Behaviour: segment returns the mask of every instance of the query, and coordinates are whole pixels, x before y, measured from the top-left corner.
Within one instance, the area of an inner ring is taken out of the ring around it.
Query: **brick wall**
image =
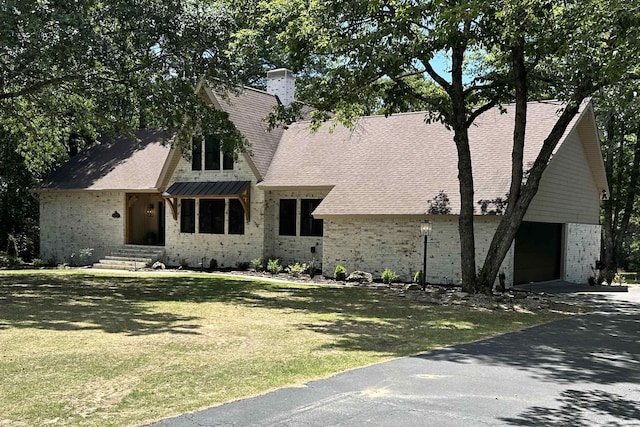
[[[40,256],[45,262],[52,258],[59,262],[69,262],[71,254],[75,253],[84,248],[94,248],[92,261],[96,261],[124,243],[125,223],[125,192],[97,191],[95,192],[43,192],[39,194],[40,202],[40,225],[41,229]],[[120,214],[119,218],[111,217],[115,210]]]
[[[199,204],[196,198],[196,233],[180,233],[180,204],[178,204],[178,215],[177,220],[173,219],[170,208],[166,209],[166,232],[165,260],[168,265],[175,266],[180,264],[184,259],[192,268],[199,267],[204,257],[205,268],[209,267],[210,260],[215,257],[220,267],[234,267],[239,263],[249,262],[253,259],[262,257],[264,250],[264,192],[256,187],[256,178],[243,156],[239,156],[232,170],[213,171],[209,170],[191,171],[191,163],[181,157],[169,185],[177,181],[187,182],[204,181],[230,181],[234,180],[251,181],[250,221],[245,223],[245,233],[241,235],[228,235],[228,214],[229,204],[227,198],[225,209],[225,234],[216,234],[198,233]]]
[[[601,225],[567,223],[565,227],[564,280],[575,283],[587,283],[589,277],[595,275],[591,267],[595,267],[595,261],[601,258],[600,257]]]
[[[385,268],[393,269],[404,281],[412,280],[416,271],[422,269],[424,240],[419,231],[419,224],[422,218],[416,217],[395,217],[391,218],[379,217],[336,217],[325,220],[324,254],[323,259],[323,274],[332,276],[336,265],[343,264],[349,272],[356,270],[368,271],[378,277]],[[433,229],[428,239],[427,281],[434,283],[458,284],[461,278],[458,221],[457,216],[432,216]],[[480,268],[499,218],[486,216],[476,218],[475,226],[477,262]],[[513,260],[513,248],[508,254],[503,264],[507,284],[512,284]]]
[[[304,191],[265,191],[265,258],[278,258],[284,266],[295,262],[308,263],[314,259],[318,268],[322,262],[323,242],[323,236],[300,236],[300,221],[301,199],[322,199],[328,194],[328,190],[308,190]],[[297,213],[296,236],[279,236],[279,204],[280,199],[296,199]],[[315,248],[315,253],[311,252],[311,247]],[[324,233],[326,237],[326,227]]]

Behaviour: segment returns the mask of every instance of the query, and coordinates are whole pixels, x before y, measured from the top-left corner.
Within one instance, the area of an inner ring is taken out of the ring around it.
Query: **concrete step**
[[[156,246],[126,245],[114,251],[103,259],[93,265],[94,268],[116,269],[123,270],[134,270],[149,267],[157,260],[161,258],[164,254],[164,248]]]
[[[123,255],[108,255],[101,261],[131,261],[139,263],[150,263],[154,262],[158,257],[143,257]]]

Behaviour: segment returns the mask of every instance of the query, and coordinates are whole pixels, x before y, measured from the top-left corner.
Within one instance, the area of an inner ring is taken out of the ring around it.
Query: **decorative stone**
[[[162,263],[158,261],[157,261],[152,265],[152,269],[156,269],[154,270],[160,269],[164,270],[166,268],[165,264]]]
[[[413,283],[405,286],[405,290],[421,290],[421,286],[417,284]]]
[[[361,271],[353,271],[346,279],[347,282],[367,283],[371,283],[373,282],[373,278],[372,274],[367,272]]]

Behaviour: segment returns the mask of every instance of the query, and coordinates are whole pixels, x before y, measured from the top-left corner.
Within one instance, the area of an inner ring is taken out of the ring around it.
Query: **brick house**
[[[459,242],[457,219],[458,206],[457,155],[451,132],[439,123],[425,124],[425,112],[361,118],[353,129],[325,126],[312,134],[304,121],[268,133],[263,119],[278,101],[291,102],[295,82],[288,69],[269,72],[267,92],[246,88],[241,94],[224,99],[203,85],[197,90],[213,107],[224,110],[250,143],[250,149],[235,159],[221,152],[218,142],[206,136],[195,140],[191,161],[165,143],[170,136],[157,131],[139,131],[139,144],[123,138],[106,141],[75,156],[47,180],[37,192],[40,199],[41,257],[61,261],[82,248],[93,248],[101,267],[116,263],[118,258],[108,254],[154,253],[171,266],[185,261],[191,266],[208,265],[213,257],[220,266],[233,267],[256,258],[278,258],[284,263],[315,261],[329,277],[338,263],[350,270],[364,270],[377,274],[389,267],[407,281],[422,267],[422,241],[418,224],[428,218],[434,226],[429,239],[428,282],[455,283],[460,279]],[[514,243],[502,265],[507,284],[558,279],[585,283],[600,252],[599,203],[608,190],[592,105],[586,102],[558,145]],[[504,115],[496,109],[483,114],[470,130],[477,209],[475,226],[478,263],[482,263],[509,187],[513,118],[513,107],[507,106]],[[558,118],[558,103],[530,103],[524,164],[532,164],[543,139]]]

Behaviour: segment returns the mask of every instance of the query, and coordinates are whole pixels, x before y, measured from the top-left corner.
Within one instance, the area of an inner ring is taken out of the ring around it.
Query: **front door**
[[[129,193],[127,196],[127,244],[144,245],[164,245],[165,230],[164,213],[164,202],[158,193]]]

